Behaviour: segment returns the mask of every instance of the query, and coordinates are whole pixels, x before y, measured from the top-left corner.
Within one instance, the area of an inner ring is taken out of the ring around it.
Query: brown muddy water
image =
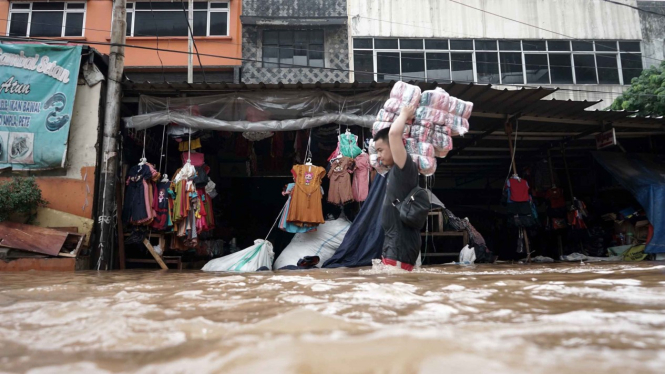
[[[483,265],[472,267],[449,266],[427,267],[415,273],[389,273],[367,269],[232,274],[195,272],[147,271],[52,273],[0,273],[0,372],[59,373],[481,373],[663,373],[665,369],[665,267],[662,263],[618,264],[575,264],[543,265]]]

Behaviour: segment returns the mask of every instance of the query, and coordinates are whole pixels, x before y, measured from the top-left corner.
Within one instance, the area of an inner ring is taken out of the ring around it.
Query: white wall
[[[99,115],[102,84],[99,83],[91,87],[84,83],[78,83],[70,128],[66,160],[67,178],[81,179],[81,169],[84,167],[92,167],[96,166],[96,149],[99,131],[100,131],[100,120]],[[89,178],[93,179],[95,175],[90,175]]]
[[[565,39],[566,37],[505,19],[446,0],[348,0],[349,22],[352,36],[399,37],[498,38]],[[465,4],[575,38],[590,39],[623,39],[642,40],[638,10],[598,0],[457,0]],[[636,0],[614,0],[635,6]]]

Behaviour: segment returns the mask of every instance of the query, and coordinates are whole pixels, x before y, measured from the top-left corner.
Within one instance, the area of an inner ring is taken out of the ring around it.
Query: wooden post
[[[114,0],[113,13],[113,20],[111,34],[111,44],[109,56],[109,67],[107,77],[106,108],[104,118],[102,165],[101,177],[103,181],[100,185],[102,198],[102,209],[101,214],[98,218],[100,235],[100,240],[97,255],[96,270],[108,269],[112,254],[112,217],[116,199],[116,186],[118,159],[117,137],[119,132],[120,110],[122,89],[121,84],[124,67],[124,46],[126,39],[126,0]]]
[[[513,173],[517,173],[517,170],[514,155],[514,148],[512,140],[512,124],[508,118],[507,118],[505,123],[504,125],[504,129],[508,139],[509,147],[513,172]]]

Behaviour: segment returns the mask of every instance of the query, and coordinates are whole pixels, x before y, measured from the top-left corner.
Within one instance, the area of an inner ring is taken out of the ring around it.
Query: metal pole
[[[112,253],[112,219],[115,206],[116,194],[115,190],[117,173],[118,157],[117,137],[119,132],[120,109],[122,89],[120,84],[124,68],[124,50],[126,27],[126,0],[114,0],[111,40],[106,98],[106,109],[104,117],[104,124],[102,148],[103,150],[101,178],[102,211],[98,218],[100,234],[100,238],[96,270],[108,270]]]
[[[187,83],[193,83],[193,37],[192,32],[188,32],[188,62]],[[193,30],[193,0],[189,0],[188,9],[188,16],[189,30]]]

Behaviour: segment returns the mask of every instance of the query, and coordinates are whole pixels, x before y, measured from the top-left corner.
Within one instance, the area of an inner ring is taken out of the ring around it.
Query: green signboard
[[[81,58],[81,46],[55,46],[39,44],[0,44],[0,169],[11,167],[16,170],[33,170],[59,168],[64,167],[67,149],[68,136],[72,115]]]

